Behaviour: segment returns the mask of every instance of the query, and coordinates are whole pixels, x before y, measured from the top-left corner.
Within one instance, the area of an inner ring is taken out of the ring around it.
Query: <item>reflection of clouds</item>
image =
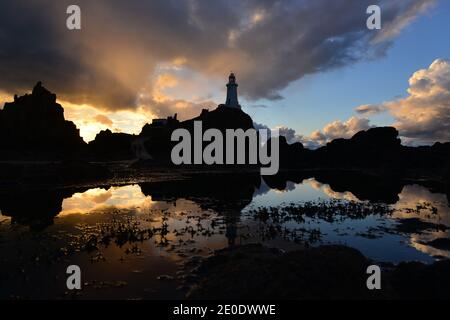
[[[259,188],[255,188],[255,190],[253,194],[253,198],[257,196],[261,196],[266,194],[270,191],[271,191],[277,194],[280,194],[296,190],[297,184],[291,181],[286,181],[286,187],[282,190],[277,189],[273,189],[265,183],[264,179],[262,177],[261,180]]]
[[[205,213],[196,202],[181,198],[171,201],[154,201],[151,196],[145,196],[138,185],[121,186],[107,189],[95,188],[82,193],[76,193],[70,198],[63,200],[63,209],[61,215],[66,215],[78,213],[83,214],[111,211],[118,209],[132,210],[133,214],[150,214],[151,220],[147,222],[157,227],[161,224],[164,211],[170,213],[167,222],[171,228],[180,230],[186,226],[185,216],[190,215],[201,215]],[[394,220],[402,218],[417,218],[437,224],[445,224],[450,226],[450,215],[445,194],[433,194],[425,188],[417,185],[410,185],[404,187],[399,196],[399,201],[393,206],[394,212],[391,218]],[[327,184],[323,184],[313,179],[304,180],[300,185],[289,181],[283,191],[273,190],[262,180],[259,188],[255,190],[253,203],[265,205],[275,206],[279,203],[303,200],[314,200],[326,198],[353,201],[360,201],[350,192],[336,192]],[[450,251],[440,250],[424,244],[437,238],[450,238],[450,231],[445,232],[441,231],[428,230],[419,234],[401,234],[411,247],[425,254],[433,256],[441,256],[450,258]],[[431,214],[431,205],[438,209],[438,215]],[[415,210],[419,204],[422,210]],[[0,223],[3,218],[0,214]]]
[[[313,178],[306,180],[306,182],[314,189],[322,192],[328,197],[334,199],[338,199],[352,201],[359,201],[359,199],[352,193],[347,191],[345,192],[337,192],[333,190],[332,189],[328,184],[323,184],[319,182]]]
[[[324,185],[322,189],[322,190],[325,194],[331,198],[335,199],[339,199],[351,201],[359,201],[359,199],[350,192],[337,192],[333,191],[329,185]]]
[[[425,235],[423,234],[420,235],[416,234],[412,235],[410,245],[419,251],[432,256],[440,256],[450,258],[450,251],[442,250],[433,247],[422,243],[426,242],[431,240],[429,239],[434,239],[444,237],[450,237],[450,232],[431,232]]]
[[[0,211],[0,223],[2,223],[6,221],[8,221],[8,223],[11,219],[11,217],[5,216],[3,216],[1,210]]]
[[[306,180],[313,189],[317,190],[321,190],[322,186],[322,183],[319,182],[313,178]]]
[[[446,195],[437,193],[432,193],[424,187],[417,185],[406,185],[399,195],[399,200],[395,205],[396,210],[393,216],[395,218],[410,218],[415,217],[427,221],[443,224],[450,226],[450,208],[448,207]],[[431,214],[429,206],[425,209],[411,213],[404,209],[416,208],[420,204],[430,204],[438,210],[436,215]]]
[[[432,193],[424,187],[417,185],[406,185],[399,195],[399,200],[395,205],[395,210],[393,216],[394,219],[409,218],[418,218],[424,221],[450,226],[450,208],[448,207],[446,195],[436,193]],[[450,237],[450,232],[434,231],[429,231],[419,234],[414,234],[410,235],[410,245],[417,250],[426,254],[433,256],[441,256],[450,258],[450,251],[441,250],[424,244],[423,243],[439,238],[445,238]],[[430,210],[430,205],[437,208],[437,214],[432,214]],[[406,209],[416,209],[418,205],[424,207],[420,210],[415,210],[412,212]],[[424,204],[429,204],[425,206]]]
[[[177,216],[186,211],[191,211],[200,210],[198,205],[191,201],[183,199],[178,199],[172,202],[160,201],[156,201],[152,200],[151,196],[145,196],[138,185],[127,185],[129,186],[112,187],[107,190],[99,188],[90,189],[82,193],[76,193],[67,199],[64,199],[60,216],[71,214],[85,214],[111,207],[119,209],[135,209],[138,213],[150,210],[169,210]]]
[[[95,203],[103,203],[107,201],[107,200],[111,198],[112,194],[111,195],[111,190],[109,190],[105,192],[100,192],[97,196],[96,194],[92,195],[88,194],[90,193],[84,194],[82,195],[83,197]]]
[[[106,207],[111,206],[119,208],[142,207],[147,207],[152,205],[152,201],[150,197],[145,197],[142,193],[140,187],[137,185],[129,185],[131,186],[117,187],[112,187],[107,190],[99,188],[90,189],[82,193],[76,193],[70,198],[64,200],[62,206],[62,211],[60,215],[75,213],[88,213]]]

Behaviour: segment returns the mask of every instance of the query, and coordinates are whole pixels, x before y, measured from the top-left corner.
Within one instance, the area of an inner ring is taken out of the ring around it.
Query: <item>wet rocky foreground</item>
[[[450,286],[450,260],[439,261],[429,265],[418,262],[403,262],[398,265],[374,262],[362,255],[358,250],[343,245],[332,245],[306,248],[290,252],[258,245],[247,245],[219,251],[212,257],[207,259],[194,268],[194,273],[199,279],[186,296],[190,299],[250,299],[274,299],[279,300],[308,299],[449,299],[448,290]],[[381,264],[381,290],[368,290],[366,283],[369,276],[366,272],[368,267],[374,264]]]
[[[434,189],[416,184],[390,184],[380,192],[380,182],[375,184],[374,192],[351,185],[343,185],[332,180],[299,176],[278,180],[262,179],[253,175],[226,175],[212,172],[207,175],[174,175],[165,180],[162,174],[134,181],[83,185],[63,189],[25,188],[0,193],[0,267],[0,298],[5,299],[179,299],[231,298],[325,299],[368,298],[448,298],[450,219],[447,196]],[[69,291],[66,286],[66,267],[73,264],[79,265],[82,271],[82,291]],[[367,268],[371,263],[382,267],[382,291],[369,291],[366,286]]]

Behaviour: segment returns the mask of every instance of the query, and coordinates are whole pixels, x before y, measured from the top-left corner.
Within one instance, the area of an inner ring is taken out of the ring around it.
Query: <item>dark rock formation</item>
[[[238,108],[230,108],[222,105],[212,111],[204,109],[198,117],[181,122],[179,122],[175,119],[170,117],[165,125],[153,124],[146,124],[143,128],[139,136],[143,141],[147,153],[151,158],[151,162],[156,163],[171,164],[170,155],[172,148],[177,142],[171,142],[171,135],[174,130],[180,128],[186,129],[190,132],[192,137],[194,136],[194,121],[201,121],[202,125],[202,131],[213,128],[220,130],[224,134],[227,129],[241,129],[245,130],[253,128],[253,122],[250,116]]]
[[[76,189],[53,189],[49,190],[45,189],[20,189],[8,190],[8,192],[0,191],[0,210],[2,215],[11,217],[12,224],[17,224],[30,227],[30,230],[40,231],[53,224],[55,218],[62,210],[62,204],[64,199],[69,198],[76,192],[84,192],[88,188],[78,188]]]
[[[107,129],[97,134],[95,140],[89,142],[88,147],[89,157],[94,160],[110,161],[119,160],[128,160],[133,159],[136,157],[132,147],[133,142],[137,136],[123,133],[114,133]]]
[[[287,253],[283,253],[275,249],[270,249],[257,245],[245,245],[232,250],[226,249],[218,252],[212,257],[206,260],[199,268],[200,282],[188,296],[192,299],[223,299],[228,296],[237,299],[345,299],[357,298],[361,299],[373,296],[378,293],[367,290],[365,270],[370,263],[361,253],[356,250],[342,246],[326,246]]]
[[[30,94],[14,98],[14,102],[6,103],[3,110],[0,110],[0,160],[71,160],[75,159],[97,161],[126,160],[137,158],[141,160],[137,165],[150,165],[172,166],[171,151],[176,143],[171,141],[171,133],[178,128],[186,129],[194,135],[194,121],[202,121],[202,131],[213,128],[225,133],[226,129],[239,129],[246,130],[254,127],[250,116],[238,108],[232,108],[222,105],[212,111],[203,110],[198,117],[181,122],[177,120],[176,116],[165,119],[155,119],[152,124],[145,125],[139,136],[120,133],[113,133],[109,130],[100,132],[88,146],[79,135],[79,131],[72,122],[65,120],[63,107],[56,102],[56,96],[38,83]],[[280,170],[339,170],[361,172],[389,177],[393,176],[397,179],[406,177],[417,180],[422,180],[430,178],[440,181],[450,195],[450,143],[437,143],[432,146],[414,147],[402,146],[396,129],[391,127],[381,127],[359,132],[349,139],[337,139],[316,150],[305,149],[301,143],[288,144],[284,137],[272,138],[279,140],[280,152]],[[236,165],[240,168],[252,166]],[[355,184],[364,185],[363,181]],[[207,170],[211,166],[204,166]]]
[[[356,134],[350,139],[336,139],[327,144],[325,147],[320,148],[314,152],[313,161],[317,164],[327,167],[343,167],[348,168],[353,167],[366,168],[364,167],[375,168],[380,168],[397,164],[399,160],[401,149],[401,143],[398,137],[398,132],[395,128],[389,127],[381,127],[379,128],[373,128],[366,131],[361,131]]]
[[[204,109],[198,117],[185,121],[181,123],[181,127],[191,130],[193,130],[194,121],[202,121],[203,130],[206,130],[212,128],[218,129],[223,132],[227,129],[241,129],[245,130],[253,128],[253,122],[250,116],[244,112],[240,109],[236,108],[230,108],[222,105],[212,111]]]
[[[169,121],[163,125],[158,125],[157,123],[147,124],[143,127],[135,146],[135,150],[140,159],[150,161],[152,163],[171,164],[170,156],[171,150],[174,144],[171,141],[171,135],[174,130],[179,127],[179,122],[175,120],[176,121]]]
[[[85,144],[79,134],[79,131],[73,123],[64,119],[64,111],[61,105],[56,102],[56,95],[45,89],[39,81],[33,89],[32,94],[27,94],[20,97],[14,96],[14,102],[5,103],[3,110],[0,110],[0,147],[2,148],[1,159],[48,159],[61,158],[73,155],[80,154]]]
[[[381,290],[368,290],[366,284],[368,276],[366,272],[368,266],[375,263],[365,257],[358,251],[349,247],[336,245],[323,246],[284,253],[276,249],[271,249],[258,245],[246,245],[235,248],[217,251],[214,256],[207,259],[196,268],[199,279],[187,296],[191,299],[226,299],[230,297],[237,299],[287,299],[291,300],[354,299],[448,299],[448,289],[450,285],[450,260],[441,261],[430,265],[414,262],[405,262],[397,266],[384,264],[381,280]]]
[[[143,194],[150,197],[156,201],[174,201],[181,198],[190,200],[199,204],[203,210],[215,209],[221,212],[233,212],[238,213],[251,202],[255,189],[260,187],[260,177],[258,173],[240,172],[211,172],[207,174],[195,173],[185,175],[179,179],[174,181],[168,180],[143,183],[139,184]]]
[[[450,189],[450,143],[437,143],[432,146],[412,147],[402,146],[397,129],[390,127],[381,127],[359,132],[349,139],[336,139],[316,150],[305,149],[300,143],[289,145],[283,137],[278,138],[280,143],[280,166],[282,170],[296,169],[307,170],[326,170],[353,171],[366,174],[374,174],[399,179],[406,177],[416,179],[433,178],[447,183],[447,189]]]
[[[279,146],[279,151],[280,167],[285,169],[290,168],[298,168],[304,165],[308,162],[311,157],[312,151],[304,148],[304,146],[300,142],[292,143],[294,144],[289,144],[284,136],[279,136],[279,137],[270,138],[278,140]],[[270,142],[269,140],[268,148],[271,153]]]

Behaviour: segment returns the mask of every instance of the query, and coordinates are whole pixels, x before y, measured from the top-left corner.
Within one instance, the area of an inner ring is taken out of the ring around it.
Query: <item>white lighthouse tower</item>
[[[241,106],[239,105],[238,98],[237,89],[238,85],[236,82],[236,78],[233,72],[229,75],[229,81],[226,86],[227,86],[227,94],[225,106],[231,108],[236,108],[241,109]]]

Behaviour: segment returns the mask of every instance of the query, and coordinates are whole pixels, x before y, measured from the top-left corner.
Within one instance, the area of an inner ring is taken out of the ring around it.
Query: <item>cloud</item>
[[[198,82],[192,82],[190,77],[181,77],[175,73],[165,71],[157,75],[150,81],[146,87],[142,88],[136,101],[140,108],[151,110],[154,115],[158,117],[163,117],[177,113],[178,118],[182,119],[186,119],[198,116],[202,109],[215,107],[217,104],[206,96],[199,96],[206,93],[202,91],[201,83],[207,79],[200,80],[197,75]],[[204,82],[205,88],[208,86]],[[183,100],[183,96],[188,98]]]
[[[323,136],[328,140],[332,140],[338,138],[349,138],[358,132],[362,130],[366,130],[370,128],[369,119],[365,118],[351,117],[347,121],[343,122],[339,121],[334,121],[326,125],[323,129]]]
[[[386,109],[383,105],[377,105],[365,104],[367,105],[362,105],[357,107],[355,110],[358,114],[360,114],[368,116],[378,114],[387,110]]]
[[[99,114],[92,119],[97,122],[105,125],[110,127],[114,124],[113,123],[108,117]]]
[[[372,127],[368,118],[352,117],[345,121],[334,121],[325,125],[323,129],[314,131],[308,136],[297,134],[294,129],[284,126],[278,126],[274,129],[278,129],[280,135],[284,136],[289,144],[300,142],[306,147],[311,149],[315,149],[335,139],[342,138],[350,138],[358,132],[363,130],[367,130]],[[254,123],[255,129],[268,129],[268,127],[264,125]]]
[[[64,108],[65,118],[72,120],[80,130],[80,134],[86,142],[94,140],[99,131],[109,129],[115,132],[124,132],[132,134],[139,134],[143,126],[156,116],[149,111],[150,110],[140,108],[135,111],[126,110],[116,111],[100,111],[92,106],[84,104],[78,105],[66,101],[58,100],[58,101]]]
[[[312,135],[306,137],[302,136],[298,139],[307,147],[313,149],[317,148],[324,145],[329,142],[335,139],[342,138],[348,139],[360,131],[367,130],[372,127],[368,118],[352,117],[345,121],[337,120],[327,124],[322,130],[317,130],[310,134]]]
[[[40,79],[62,99],[73,104],[93,106],[104,111],[131,110],[135,112],[143,107],[139,94],[153,94],[154,79],[161,65],[170,64],[174,68],[191,75],[191,83],[196,81],[195,74],[210,79],[222,79],[232,70],[236,72],[241,84],[240,93],[249,99],[280,99],[280,90],[303,76],[347,65],[359,60],[383,55],[393,38],[418,15],[426,11],[435,0],[406,0],[398,1],[386,0],[378,1],[383,10],[383,22],[387,30],[379,32],[367,30],[365,9],[373,2],[369,0],[262,1],[252,0],[239,1],[217,0],[212,4],[201,0],[181,1],[100,0],[96,1],[77,0],[82,12],[82,31],[70,31],[65,28],[66,8],[73,2],[66,0],[42,0],[38,1],[17,0],[0,2],[0,88],[7,93],[19,93],[32,87]],[[187,115],[198,109],[203,100],[191,101],[189,97],[179,95],[184,92],[182,84],[174,82],[164,89],[171,92],[163,102],[154,97],[145,100],[145,106],[154,114],[165,116],[180,108]],[[185,105],[179,108],[172,104]]]
[[[13,99],[10,94],[5,93],[7,92],[2,92],[0,89],[0,109],[3,109],[5,103],[8,102],[12,101]]]
[[[290,144],[297,142],[301,142],[301,136],[297,135],[295,130],[291,128],[284,126],[277,126],[279,127],[274,128],[278,130],[280,136],[284,136],[285,137],[287,142]]]
[[[268,106],[264,104],[252,104],[254,105],[250,105],[247,107],[254,108],[261,108],[265,109],[263,108],[268,108]]]
[[[383,42],[391,39],[395,37],[413,21],[414,21],[417,16],[428,11],[430,8],[436,4],[436,1],[417,1],[413,3],[404,2],[405,7],[401,7],[398,2],[386,3],[383,9],[382,14],[383,20],[383,24],[380,34],[379,32],[373,40],[376,43]],[[393,6],[392,10],[386,10],[386,8],[391,5]],[[400,10],[403,14],[398,14]],[[385,14],[392,15],[390,17]],[[386,20],[386,16],[388,19]]]
[[[437,59],[426,69],[419,70],[412,75],[409,80],[408,97],[386,102],[380,105],[373,105],[361,106],[356,109],[359,113],[370,115],[385,111],[387,111],[394,117],[395,121],[393,124],[399,131],[401,136],[409,143],[418,144],[430,144],[438,141],[445,142],[450,141],[450,60],[442,59]]]

